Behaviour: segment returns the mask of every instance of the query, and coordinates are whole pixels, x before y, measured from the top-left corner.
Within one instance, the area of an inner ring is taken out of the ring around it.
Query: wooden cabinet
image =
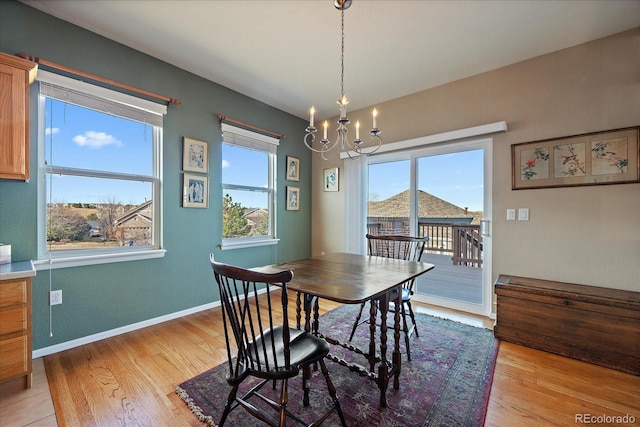
[[[30,175],[29,166],[29,86],[35,79],[37,71],[37,63],[0,52],[0,178],[24,180],[28,180]]]
[[[633,374],[640,375],[640,293],[636,292],[505,275],[500,275],[495,284],[497,299],[497,319],[493,334],[499,339],[565,356]]]
[[[30,388],[32,379],[32,341],[31,308],[31,277],[6,280],[0,280],[0,384],[12,380],[19,381],[22,377],[22,388]]]

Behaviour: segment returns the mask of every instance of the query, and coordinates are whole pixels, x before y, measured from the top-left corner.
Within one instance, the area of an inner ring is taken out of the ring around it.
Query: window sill
[[[54,269],[94,265],[100,264],[120,262],[142,260],[158,258],[164,257],[166,250],[162,249],[149,250],[141,251],[104,254],[84,255],[71,257],[46,259],[34,261],[34,265],[37,271]]]
[[[257,240],[224,241],[220,244],[221,250],[228,250],[244,248],[253,247],[267,246],[272,245],[276,245],[279,241],[279,239],[255,239]]]

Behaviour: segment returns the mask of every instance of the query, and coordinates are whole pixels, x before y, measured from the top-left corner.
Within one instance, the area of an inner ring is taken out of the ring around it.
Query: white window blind
[[[40,91],[43,95],[60,101],[82,106],[101,112],[161,127],[163,123],[163,116],[167,111],[167,106],[112,90],[46,71],[38,71],[38,78],[40,85]]]
[[[276,154],[279,143],[279,139],[267,136],[266,135],[251,131],[222,122],[221,127],[223,135],[223,142],[234,145],[243,147],[249,149],[264,151],[272,154]]]

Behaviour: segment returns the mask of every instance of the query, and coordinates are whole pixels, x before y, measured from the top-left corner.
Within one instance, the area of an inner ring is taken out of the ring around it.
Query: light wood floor
[[[0,426],[154,426],[198,426],[202,425],[173,391],[177,384],[224,361],[226,356],[219,308],[199,313],[45,357],[34,361],[33,389],[0,396]],[[576,414],[620,416],[628,414],[635,417],[635,424],[640,426],[640,377],[507,343],[501,342],[485,426],[576,426]],[[491,326],[491,320],[420,305],[420,311],[480,326]],[[51,384],[52,400],[47,385],[47,376]],[[327,303],[323,308],[332,308]]]

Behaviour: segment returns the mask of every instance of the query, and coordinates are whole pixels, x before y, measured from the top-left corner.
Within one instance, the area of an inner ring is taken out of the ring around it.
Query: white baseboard
[[[199,306],[136,323],[84,337],[35,350],[32,353],[32,358],[34,359],[52,354],[108,338],[164,322],[195,313],[220,306],[220,301],[216,301],[211,303]]]

